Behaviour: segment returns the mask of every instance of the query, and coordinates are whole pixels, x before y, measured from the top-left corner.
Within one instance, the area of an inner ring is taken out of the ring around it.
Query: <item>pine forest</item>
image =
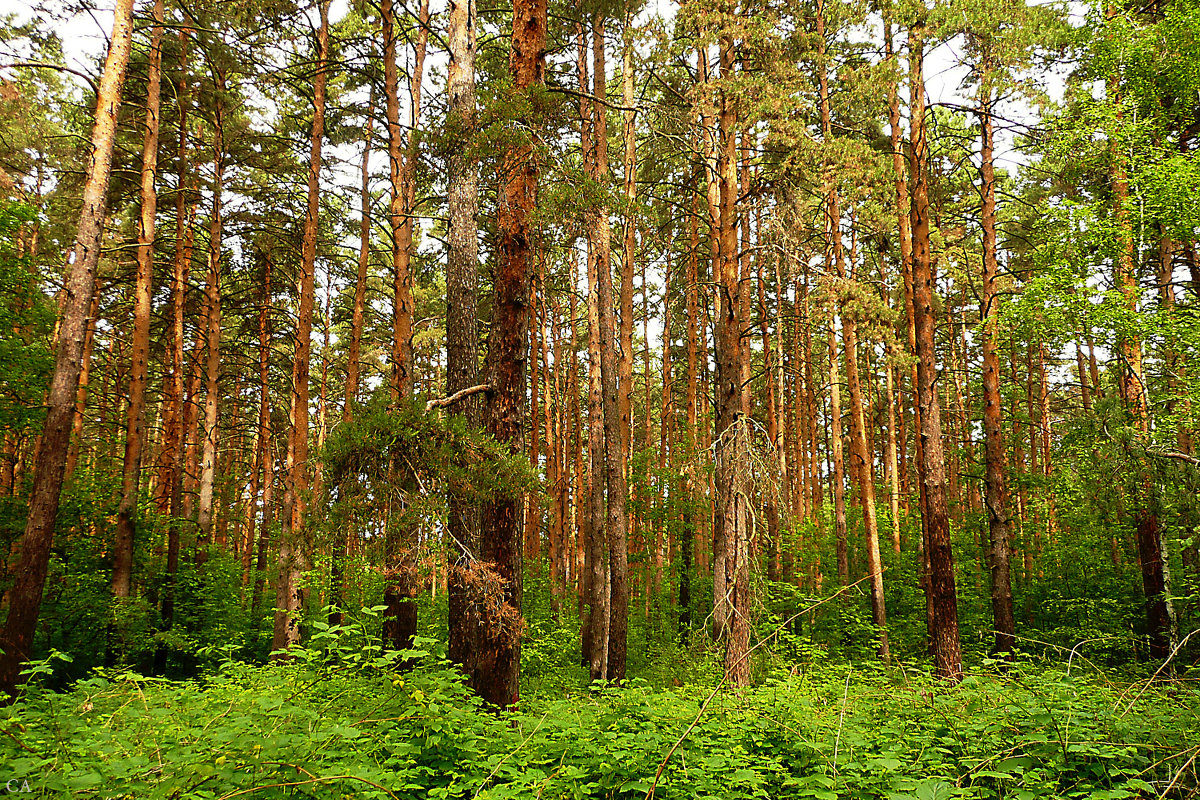
[[[1200,108],[1200,0],[32,0],[6,0],[0,21],[0,794],[53,798],[563,798],[876,798],[886,800],[1200,798],[1200,365]]]

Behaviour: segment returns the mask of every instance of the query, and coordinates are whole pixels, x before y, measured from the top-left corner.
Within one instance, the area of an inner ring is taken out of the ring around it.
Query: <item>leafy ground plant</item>
[[[1023,665],[1001,672],[977,672],[956,689],[941,687],[923,671],[839,666],[805,672],[781,671],[751,691],[718,694],[703,714],[697,713],[712,688],[701,684],[661,690],[640,682],[567,698],[533,697],[518,711],[501,716],[481,708],[454,671],[426,656],[420,667],[401,675],[393,665],[422,653],[386,653],[365,641],[353,649],[344,644],[363,638],[363,630],[328,629],[326,650],[296,651],[290,660],[261,667],[230,660],[203,681],[174,682],[100,670],[62,694],[37,689],[37,664],[32,688],[21,701],[0,713],[0,759],[9,777],[30,781],[30,796],[94,798],[472,798],[881,798],[889,800],[1194,797],[1200,737],[1200,696],[1185,683],[1149,686],[1112,683],[1103,677]]]

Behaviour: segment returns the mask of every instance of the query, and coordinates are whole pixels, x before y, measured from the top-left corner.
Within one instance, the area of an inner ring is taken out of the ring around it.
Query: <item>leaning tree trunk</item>
[[[41,602],[65,469],[88,313],[94,293],[119,108],[132,42],[132,0],[118,0],[114,14],[114,26],[104,70],[98,86],[95,116],[91,139],[92,149],[82,196],[82,208],[73,252],[75,259],[67,274],[66,293],[61,316],[55,365],[47,400],[47,414],[38,453],[26,527],[21,542],[21,553],[9,594],[9,610],[0,644],[0,692],[13,700],[23,664],[29,658]]]
[[[161,65],[164,0],[156,0],[154,7],[155,25],[152,32],[151,49],[147,70],[147,94],[141,177],[141,203],[137,256],[137,273],[134,301],[134,328],[132,348],[121,499],[118,510],[113,559],[112,590],[115,597],[130,596],[138,494],[145,433],[145,393],[148,373],[153,257],[157,196],[155,184],[158,151]]]
[[[536,205],[539,168],[533,141],[520,133],[508,146],[502,160],[498,216],[499,253],[493,282],[495,297],[487,361],[489,383],[492,388],[484,413],[485,430],[515,454],[521,453],[522,416],[524,408],[529,292],[534,231],[530,217]],[[487,564],[504,591],[501,604],[485,610],[469,683],[487,703],[500,707],[512,707],[519,698],[521,603],[521,498],[516,492],[484,504],[481,527],[481,560]],[[547,0],[515,0],[509,66],[515,95],[532,95],[543,82],[547,24]],[[520,130],[528,130],[535,120],[528,118],[516,120]]]

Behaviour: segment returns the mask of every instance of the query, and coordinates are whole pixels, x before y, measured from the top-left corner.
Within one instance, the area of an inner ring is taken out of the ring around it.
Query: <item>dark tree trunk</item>
[[[913,260],[912,268],[918,380],[916,389],[921,421],[922,457],[919,464],[920,479],[926,491],[926,549],[929,567],[928,590],[933,616],[931,642],[937,673],[944,679],[957,683],[962,678],[962,666],[953,557],[951,546],[945,463],[937,386],[937,363],[935,345],[934,273],[930,249],[929,148],[925,125],[924,89],[922,84],[914,86],[913,131],[913,183],[912,206]],[[923,38],[920,29],[912,29],[910,58],[918,62],[923,59]],[[920,67],[914,67],[914,74],[921,74]]]
[[[529,293],[534,233],[530,217],[536,205],[539,169],[533,141],[520,135],[508,145],[501,166],[498,223],[499,249],[494,281],[495,298],[487,362],[491,390],[484,414],[485,429],[498,441],[507,444],[513,454],[519,453],[524,405]],[[521,498],[516,494],[484,504],[481,526],[481,559],[503,584],[503,601],[498,609],[490,609],[483,622],[469,683],[487,703],[507,709],[519,700],[521,593]],[[509,68],[515,94],[528,94],[544,81],[544,53],[546,45],[547,11],[546,0],[518,0],[514,4]],[[522,129],[534,125],[535,119],[522,119]]]

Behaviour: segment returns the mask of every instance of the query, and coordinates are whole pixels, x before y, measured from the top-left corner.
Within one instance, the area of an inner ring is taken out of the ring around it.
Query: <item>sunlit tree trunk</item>
[[[736,687],[748,684],[751,668],[747,660],[750,630],[749,563],[749,464],[745,462],[748,428],[739,416],[743,411],[743,352],[740,341],[743,328],[737,222],[738,168],[736,137],[738,114],[731,90],[722,86],[718,104],[718,166],[719,203],[717,273],[714,280],[717,299],[714,321],[714,352],[717,369],[715,443],[715,482],[717,525],[725,551],[714,551],[714,563],[727,558],[727,614],[721,632],[726,644],[724,666],[727,679]],[[720,79],[730,82],[734,76],[735,45],[732,37],[724,33],[719,39]]]
[[[99,85],[80,216],[73,253],[74,261],[68,268],[65,299],[60,320],[56,360],[47,399],[47,414],[43,427],[19,561],[14,572],[5,627],[0,642],[0,692],[12,700],[21,681],[22,664],[28,659],[39,614],[64,475],[89,308],[93,300],[119,108],[132,42],[132,0],[118,0],[115,10],[113,32]]]
[[[476,84],[475,80],[476,24],[475,0],[449,0],[447,99],[448,123],[467,145],[453,148],[448,158],[447,307],[447,354],[446,387],[448,395],[476,384],[478,373],[478,193],[479,175],[478,162],[472,148],[476,124]],[[462,570],[477,557],[479,545],[479,511],[475,505],[451,498],[448,511],[448,531],[455,560],[448,579],[449,631],[448,658],[470,671],[467,660],[474,652],[470,639],[474,632],[467,619],[466,596]],[[480,404],[476,398],[469,398],[451,410],[472,425],[479,424]]]
[[[155,24],[151,36],[151,48],[147,71],[147,95],[141,171],[141,205],[139,221],[136,282],[134,292],[133,333],[121,499],[118,510],[113,557],[112,591],[117,598],[130,596],[138,495],[145,435],[145,397],[148,378],[155,225],[157,203],[156,180],[159,130],[160,88],[164,0],[156,0],[154,7]]]

